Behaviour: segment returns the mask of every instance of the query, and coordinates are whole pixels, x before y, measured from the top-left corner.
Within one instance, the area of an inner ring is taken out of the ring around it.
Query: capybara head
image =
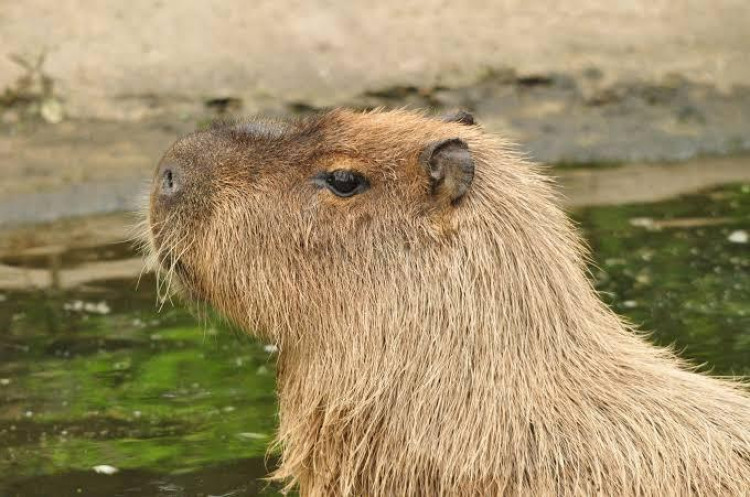
[[[483,138],[468,114],[461,113],[441,119],[404,111],[359,113],[340,110],[309,119],[290,122],[256,122],[218,126],[186,136],[171,147],[159,164],[153,184],[149,219],[152,239],[162,265],[174,270],[188,296],[211,303],[236,322],[262,334],[283,339],[283,332],[304,333],[331,328],[325,322],[303,327],[303,319],[326,319],[360,329],[378,310],[368,305],[380,295],[401,293],[396,289],[417,282],[423,286],[424,299],[437,299],[435,293],[459,272],[467,254],[454,250],[446,256],[437,253],[455,243],[456,235],[468,224],[481,224],[483,215],[471,206],[482,193],[482,164],[488,149],[473,150]]]

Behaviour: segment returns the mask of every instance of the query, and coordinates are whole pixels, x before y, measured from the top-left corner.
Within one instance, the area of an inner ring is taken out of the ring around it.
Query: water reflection
[[[255,495],[267,485],[257,478],[268,474],[264,460],[268,443],[274,432],[276,420],[273,368],[275,357],[264,350],[264,346],[226,328],[198,325],[186,311],[170,308],[158,315],[154,310],[154,295],[144,291],[135,298],[133,281],[116,284],[101,282],[97,287],[62,293],[10,293],[1,305],[0,324],[6,332],[0,342],[0,486],[0,495],[50,495],[48,489],[56,488],[55,495],[117,495],[202,495],[225,495]],[[98,306],[75,308],[69,302],[106,302],[110,313],[95,312]],[[113,476],[97,475],[91,468],[108,464],[119,471]],[[237,471],[235,478],[224,478],[229,467]],[[271,488],[263,495],[274,495]]]
[[[278,495],[261,478],[266,474],[267,462],[261,458],[252,458],[223,465],[213,466],[182,474],[173,474],[165,475],[145,469],[125,470],[112,475],[104,475],[89,471],[74,471],[61,474],[54,474],[18,480],[8,485],[6,493],[9,497],[20,496],[57,496],[62,497],[84,495],[90,495],[114,497],[140,497],[144,496],[167,497],[243,496],[252,495]]]

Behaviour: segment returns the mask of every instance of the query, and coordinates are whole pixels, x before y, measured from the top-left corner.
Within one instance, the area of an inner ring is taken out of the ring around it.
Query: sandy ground
[[[189,107],[199,100],[228,97],[240,98],[250,112],[274,101],[304,101],[327,106],[370,90],[405,84],[423,86],[468,84],[489,70],[512,68],[521,74],[580,73],[594,68],[610,81],[640,79],[654,82],[674,73],[727,91],[734,85],[750,84],[750,3],[745,0],[636,0],[625,2],[522,0],[448,2],[444,0],[367,2],[344,0],[281,1],[275,0],[170,1],[148,0],[91,2],[83,0],[26,0],[22,2],[4,1],[0,13],[0,90],[13,86],[26,71],[11,55],[34,61],[39,54],[47,54],[42,69],[51,79],[70,116],[137,119],[165,108]]]

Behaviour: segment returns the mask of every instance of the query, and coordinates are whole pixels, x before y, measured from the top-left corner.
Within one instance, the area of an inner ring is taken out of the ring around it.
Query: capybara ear
[[[452,112],[443,116],[442,120],[446,122],[454,122],[470,126],[475,124],[475,120],[472,114],[464,110],[457,110],[459,111]]]
[[[447,198],[452,205],[458,202],[468,190],[472,182],[474,174],[474,163],[467,143],[457,137],[433,142],[426,146],[420,155],[419,161],[429,175],[432,195],[442,198]]]

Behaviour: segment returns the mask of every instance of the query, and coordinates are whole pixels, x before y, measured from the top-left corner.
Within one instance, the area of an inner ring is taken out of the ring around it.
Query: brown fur
[[[279,344],[278,382],[281,419],[278,440],[284,457],[275,477],[299,485],[303,496],[741,496],[750,492],[750,399],[742,386],[693,372],[671,352],[650,345],[601,302],[587,277],[584,246],[559,206],[550,182],[503,141],[478,128],[404,111],[357,113],[341,110],[301,122],[223,127],[194,134],[177,142],[162,161],[182,164],[191,178],[182,199],[167,207],[152,196],[150,235],[164,266],[175,269],[189,297],[210,303],[243,327]],[[417,157],[429,142],[458,136],[469,144],[477,170],[469,192],[456,206],[432,194]],[[321,170],[345,167],[358,170],[371,180],[372,189],[345,200],[311,185],[309,178]]]

